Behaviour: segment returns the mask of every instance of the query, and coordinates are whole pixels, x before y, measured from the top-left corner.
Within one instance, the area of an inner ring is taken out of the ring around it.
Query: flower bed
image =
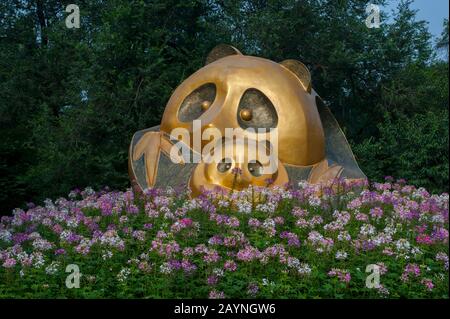
[[[150,189],[137,199],[132,192],[95,192],[91,189],[70,192],[69,199],[47,200],[44,207],[31,205],[27,211],[16,209],[10,217],[2,217],[0,225],[0,297],[27,298],[57,297],[96,298],[112,297],[125,298],[398,298],[448,298],[448,194],[430,195],[426,190],[396,182],[375,183],[369,187],[347,181],[337,181],[333,186],[321,187],[302,183],[296,188],[256,188],[232,193],[210,192],[191,200],[184,189]],[[75,264],[81,273],[79,288],[69,288],[65,285]]]

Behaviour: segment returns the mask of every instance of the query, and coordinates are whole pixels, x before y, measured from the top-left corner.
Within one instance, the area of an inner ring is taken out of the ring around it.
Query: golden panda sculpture
[[[149,187],[187,185],[195,196],[199,195],[202,189],[211,189],[217,187],[227,190],[244,188],[253,185],[281,185],[305,180],[312,183],[325,183],[340,177],[359,179],[366,178],[358,166],[345,137],[336,120],[312,87],[310,72],[304,64],[295,60],[288,60],[278,63],[263,58],[243,55],[235,47],[220,44],[212,50],[206,60],[206,65],[190,76],[175,89],[166,106],[160,126],[139,131],[134,134],[129,150],[129,173],[134,190],[140,192]],[[262,153],[275,154],[271,170],[267,174],[267,159]],[[247,147],[254,142],[258,145],[258,152]],[[233,139],[224,138],[231,130],[235,134]],[[227,157],[219,156],[227,149],[231,155]],[[216,141],[228,141],[224,146]],[[265,162],[260,158],[265,157]]]

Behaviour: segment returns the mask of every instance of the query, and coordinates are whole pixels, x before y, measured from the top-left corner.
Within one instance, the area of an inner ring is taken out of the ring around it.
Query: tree
[[[367,1],[361,0],[184,0],[78,0],[81,17],[81,29],[69,29],[65,27],[66,7],[71,0],[5,0],[0,3],[0,139],[0,204],[5,213],[29,200],[39,201],[45,198],[65,195],[72,188],[85,186],[123,188],[128,186],[127,165],[127,148],[134,131],[158,124],[168,98],[181,81],[202,66],[209,51],[218,43],[231,43],[247,54],[252,54],[278,61],[291,58],[304,62],[311,70],[314,87],[326,101],[356,148],[359,157],[369,177],[379,179],[387,164],[406,154],[417,145],[409,142],[398,148],[402,153],[390,152],[391,128],[407,131],[422,120],[435,128],[430,137],[443,133],[442,113],[448,106],[448,94],[444,86],[448,84],[448,63],[435,62],[429,33],[423,21],[417,21],[408,1],[402,1],[395,12],[393,22],[388,23],[383,12],[381,28],[368,29],[365,24]],[[400,172],[413,180],[442,189],[445,179],[438,175],[406,165]],[[445,151],[440,149],[442,156],[432,167],[448,162]],[[370,163],[381,156],[389,156],[374,167]],[[372,143],[382,147],[382,152],[369,147]],[[442,39],[448,39],[448,20]],[[374,4],[385,4],[385,0],[378,0]],[[431,112],[425,121],[423,112]]]
[[[449,28],[448,19],[445,19],[443,25],[444,29],[441,34],[441,36],[438,40],[436,46],[438,50],[440,50],[444,51],[448,62],[449,56]]]

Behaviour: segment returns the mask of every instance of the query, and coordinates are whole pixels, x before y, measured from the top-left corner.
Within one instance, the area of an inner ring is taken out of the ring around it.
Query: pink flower
[[[12,258],[8,258],[3,264],[3,267],[6,268],[13,268],[16,264],[16,260]]]
[[[188,218],[184,218],[180,220],[180,223],[184,225],[186,227],[188,227],[192,225],[193,223],[192,219]]]
[[[183,259],[181,263],[181,266],[185,273],[190,274],[194,272],[197,268],[197,266],[191,262],[186,259]]]
[[[280,216],[278,216],[274,218],[274,220],[275,224],[279,224],[280,225],[284,224],[284,218]]]
[[[333,277],[337,277],[341,282],[348,283],[351,281],[351,277],[350,273],[346,270],[339,269],[335,268],[333,268],[328,272],[328,276]]]
[[[428,289],[426,290],[432,291],[434,287],[434,285],[431,279],[425,279],[427,278],[423,279],[422,279],[421,283]]]
[[[211,286],[216,285],[218,283],[218,279],[219,279],[216,275],[212,275],[208,277],[207,280],[207,284]]]
[[[407,282],[409,279],[410,275],[414,275],[415,277],[419,277],[421,272],[420,269],[420,267],[416,264],[411,264],[411,263],[406,265],[403,274],[401,275],[401,279],[403,282]]]
[[[66,253],[65,249],[61,248],[60,248],[55,251],[55,255],[62,255],[66,254]]]
[[[235,262],[231,260],[227,260],[224,265],[224,268],[225,270],[233,272],[236,271],[237,267],[236,263]]]
[[[432,238],[437,241],[442,241],[440,242],[447,243],[448,241],[449,234],[448,230],[442,227],[436,227],[433,232],[432,234]]]
[[[103,216],[108,216],[112,214],[112,207],[113,209],[112,199],[108,198],[103,198],[100,202],[99,207]]]
[[[391,256],[395,254],[390,247],[386,247],[382,252],[384,255]]]
[[[182,255],[186,257],[191,256],[193,255],[194,251],[192,247],[187,247],[182,250]]]
[[[63,227],[61,225],[57,224],[56,224],[52,227],[53,231],[57,234],[59,234],[63,231]]]
[[[434,242],[430,235],[423,234],[418,234],[416,238],[417,243],[422,244],[428,245],[432,245]]]
[[[443,262],[444,264],[445,269],[448,271],[449,269],[449,259],[447,254],[443,252],[439,252],[438,254],[437,252],[435,259],[437,260],[435,261]]]
[[[298,218],[307,216],[308,214],[308,212],[306,210],[302,209],[299,207],[295,207],[291,212],[292,215]]]
[[[134,215],[139,213],[139,209],[136,205],[132,204],[131,204],[126,207],[126,209],[127,213],[132,214]]]
[[[416,231],[421,234],[425,232],[427,228],[427,225],[423,224],[424,225],[416,226]]]
[[[250,283],[247,288],[247,294],[253,297],[256,297],[257,293],[258,295],[259,289],[259,285],[258,287],[257,283]]]
[[[149,272],[151,270],[151,266],[149,265],[147,261],[140,261],[138,265],[138,269],[144,272]]]
[[[251,246],[248,246],[244,249],[239,250],[236,256],[238,260],[249,262],[259,257],[260,253],[257,249]]]
[[[380,207],[377,207],[370,209],[369,215],[370,213],[371,217],[378,219],[382,217],[383,215],[383,211]]]
[[[361,213],[357,213],[355,217],[356,220],[361,221],[368,221],[368,216],[365,214]]]
[[[225,294],[221,291],[214,290],[210,291],[209,295],[209,299],[223,299],[225,298]]]
[[[220,257],[217,251],[210,249],[212,250],[208,250],[206,254],[203,258],[204,261],[208,263],[214,263],[220,260]]]
[[[254,218],[250,218],[248,222],[249,227],[253,228],[257,228],[261,226],[261,222],[258,219]]]
[[[219,235],[215,235],[211,237],[208,241],[209,245],[219,245],[223,244],[223,240],[221,236]]]
[[[299,240],[297,235],[293,233],[285,231],[280,234],[280,238],[284,238],[288,239],[288,245],[291,246],[300,246],[300,240]]]

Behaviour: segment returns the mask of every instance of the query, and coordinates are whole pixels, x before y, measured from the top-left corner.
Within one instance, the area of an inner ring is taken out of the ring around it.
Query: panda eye
[[[227,158],[225,158],[221,160],[222,161],[218,163],[217,168],[219,172],[223,173],[227,171],[231,168],[232,164],[230,163],[232,163],[231,159]]]
[[[251,174],[256,177],[258,177],[262,175],[263,173],[263,168],[262,164],[258,161],[250,161],[252,162],[248,163],[248,169]]]
[[[239,103],[237,115],[237,119],[240,126],[245,129],[248,128],[265,128],[268,129],[277,127],[278,117],[275,108],[269,98],[260,91],[256,89],[248,89],[243,95]]]
[[[183,101],[179,109],[178,114],[178,119],[182,122],[190,122],[200,117],[210,106],[213,103],[216,96],[216,86],[212,83],[208,83],[203,85],[196,89],[187,96]]]

